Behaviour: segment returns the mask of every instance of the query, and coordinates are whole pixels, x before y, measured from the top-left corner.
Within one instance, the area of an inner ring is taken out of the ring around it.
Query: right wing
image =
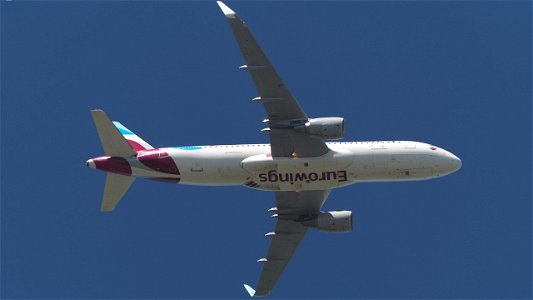
[[[268,121],[270,129],[271,148],[272,156],[277,157],[289,157],[293,156],[306,157],[316,157],[326,153],[330,150],[322,140],[311,137],[304,133],[294,132],[293,127],[304,125],[309,119],[297,101],[283,82],[242,19],[232,10],[219,0],[217,2],[228,21],[245,61],[245,65],[239,68],[249,71],[260,97],[253,98],[254,101],[262,103],[268,115]]]
[[[253,99],[263,103],[268,114],[270,120],[279,119],[308,119],[305,113],[277,73],[244,22],[236,13],[220,1],[216,1],[227,18],[243,56],[246,64],[239,68],[249,71],[260,96]]]
[[[317,191],[287,192],[276,192],[277,217],[278,219],[274,232],[267,233],[266,236],[272,237],[272,241],[266,257],[257,261],[263,263],[263,268],[257,286],[257,290],[254,296],[263,296],[268,295],[273,288],[307,232],[307,227],[301,223],[317,215],[331,190],[319,190]]]

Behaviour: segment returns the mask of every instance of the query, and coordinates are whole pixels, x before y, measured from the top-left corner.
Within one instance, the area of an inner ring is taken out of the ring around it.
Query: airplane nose
[[[450,168],[450,173],[459,170],[462,166],[462,162],[460,158],[449,152],[448,153],[449,162]]]
[[[95,168],[95,164],[93,160],[91,159],[90,159],[86,161],[86,166],[90,167],[91,168]]]

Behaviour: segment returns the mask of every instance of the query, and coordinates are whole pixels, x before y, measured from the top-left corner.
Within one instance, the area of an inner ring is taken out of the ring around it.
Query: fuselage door
[[[198,160],[194,161],[191,168],[191,172],[203,172],[204,170],[202,163]]]
[[[416,143],[412,142],[407,142],[405,145],[405,149],[416,149]]]

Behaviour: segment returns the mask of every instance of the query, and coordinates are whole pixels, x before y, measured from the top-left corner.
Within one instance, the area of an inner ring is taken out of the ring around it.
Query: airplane
[[[120,123],[111,121],[103,110],[96,109],[91,112],[105,155],[87,160],[88,167],[108,172],[100,210],[104,212],[113,211],[135,179],[140,178],[190,185],[217,186],[244,186],[257,190],[274,192],[276,205],[267,211],[278,220],[275,229],[264,235],[272,239],[266,256],[258,260],[262,265],[262,271],[255,289],[244,283],[244,287],[251,297],[269,295],[309,228],[315,228],[327,232],[348,232],[353,230],[353,212],[345,210],[320,211],[332,189],[363,182],[406,181],[423,180],[441,177],[459,170],[462,165],[461,160],[451,152],[427,143],[410,141],[327,142],[323,141],[343,139],[345,127],[343,117],[309,118],[284,83],[241,18],[223,2],[217,1],[231,28],[244,58],[245,64],[238,68],[249,72],[259,94],[253,101],[262,104],[268,116],[263,122],[268,125],[263,131],[269,134],[270,144],[213,145],[154,148]]]

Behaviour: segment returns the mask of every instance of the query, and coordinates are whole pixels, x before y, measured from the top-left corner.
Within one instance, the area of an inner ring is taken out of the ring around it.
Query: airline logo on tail
[[[154,148],[135,134],[120,123],[116,121],[112,122],[119,131],[124,137],[127,141],[130,146],[137,152],[144,150],[154,149]]]

